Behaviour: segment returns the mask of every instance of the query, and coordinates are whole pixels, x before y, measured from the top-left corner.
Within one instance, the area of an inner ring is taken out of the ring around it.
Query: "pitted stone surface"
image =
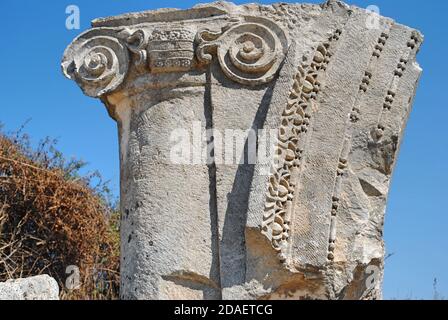
[[[0,300],[59,300],[59,288],[56,280],[46,275],[41,275],[41,276],[12,280],[2,283],[0,283]]]
[[[380,299],[384,259],[383,229],[386,201],[393,170],[421,70],[415,59],[423,38],[419,32],[373,13],[338,1],[329,1],[321,5],[300,4],[236,5],[226,2],[199,5],[189,10],[163,9],[94,20],[91,28],[75,39],[65,52],[62,64],[65,75],[77,82],[85,94],[101,99],[118,125],[120,144],[122,221],[121,226],[121,296],[125,299]],[[183,161],[173,163],[173,154],[183,151]],[[274,140],[265,140],[266,132],[273,132]]]

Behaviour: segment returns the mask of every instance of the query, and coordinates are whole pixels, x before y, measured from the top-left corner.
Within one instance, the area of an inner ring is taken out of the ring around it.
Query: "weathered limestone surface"
[[[250,5],[239,6],[226,2],[200,5],[188,10],[163,9],[94,20],[91,28],[75,39],[65,52],[62,64],[65,75],[77,82],[85,94],[101,99],[118,125],[120,143],[122,220],[121,227],[121,297],[128,299],[380,299],[385,249],[382,238],[386,200],[392,173],[421,70],[414,59],[423,39],[419,32],[361,9],[336,1],[329,1],[321,5],[298,4]],[[173,161],[173,155],[184,150],[184,161]],[[274,132],[275,140],[266,140],[267,132]]]
[[[59,288],[56,280],[47,275],[42,275],[33,277],[8,281],[0,284],[0,300],[59,300]]]

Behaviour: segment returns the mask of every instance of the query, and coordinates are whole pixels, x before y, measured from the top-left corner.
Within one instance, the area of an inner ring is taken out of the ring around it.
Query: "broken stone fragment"
[[[3,283],[0,283],[0,300],[59,300],[59,288],[56,280],[47,275],[42,275],[38,276],[13,280],[9,280]]]

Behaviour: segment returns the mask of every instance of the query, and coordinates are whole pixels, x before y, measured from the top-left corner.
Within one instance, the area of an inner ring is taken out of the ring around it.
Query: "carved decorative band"
[[[216,55],[223,72],[232,80],[242,84],[252,86],[266,83],[272,80],[285,57],[287,49],[287,39],[281,28],[271,21],[266,19],[250,17],[244,17],[241,21],[228,25],[218,32],[207,30],[198,31],[193,27],[184,26],[175,28],[169,28],[157,26],[148,26],[137,29],[127,28],[98,28],[87,31],[75,39],[65,52],[62,64],[63,70],[67,77],[76,81],[86,94],[94,97],[98,97],[116,90],[123,82],[130,68],[135,67],[138,72],[166,73],[171,72],[186,72],[202,64],[209,64]]]
[[[187,71],[191,69],[194,59],[194,44],[195,32],[188,29],[174,29],[165,31],[155,30],[151,35],[148,43],[149,65],[150,70],[155,73]]]
[[[336,180],[332,199],[331,220],[329,234],[329,241],[327,257],[330,262],[334,262],[337,236],[337,217],[340,204],[340,197],[342,180],[346,174],[349,163],[348,158],[350,151],[350,147],[353,137],[353,125],[359,120],[363,96],[366,94],[373,76],[373,70],[377,70],[376,64],[380,58],[389,37],[391,25],[386,24],[385,28],[381,34],[375,47],[363,78],[360,85],[358,94],[351,112],[349,118],[344,141],[336,174]],[[399,60],[393,73],[393,77],[386,93],[382,109],[380,113],[377,128],[373,131],[373,136],[376,140],[380,140],[384,134],[385,126],[382,124],[384,119],[393,106],[396,93],[400,79],[405,71],[409,57],[417,51],[421,42],[417,34],[413,33],[407,45],[407,49],[404,54]]]
[[[321,78],[328,65],[333,54],[334,47],[342,32],[339,28],[326,42],[318,46],[309,65],[302,65],[298,67],[298,71],[295,76],[293,86],[290,91],[287,105],[283,112],[278,137],[278,142],[274,152],[274,163],[271,169],[272,173],[269,180],[262,223],[262,232],[271,242],[273,248],[277,251],[280,261],[287,262],[289,246],[290,228],[294,206],[295,194],[302,164],[304,148],[307,142],[307,134],[312,114],[312,105],[321,89]]]
[[[360,84],[359,89],[350,114],[347,120],[346,129],[338,164],[336,171],[335,185],[333,190],[331,211],[329,237],[327,253],[327,258],[330,262],[334,262],[337,237],[337,221],[342,189],[343,179],[346,177],[349,164],[349,158],[353,136],[353,126],[360,120],[361,114],[362,99],[367,94],[373,75],[373,70],[377,70],[376,65],[381,56],[389,36],[390,25],[386,24],[375,45],[372,55],[369,61]]]

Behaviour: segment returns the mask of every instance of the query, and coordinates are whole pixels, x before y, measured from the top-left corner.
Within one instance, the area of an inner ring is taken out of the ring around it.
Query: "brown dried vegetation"
[[[54,147],[53,142],[48,139],[42,142],[37,150],[30,151],[28,139],[24,136],[13,136],[0,134],[0,281],[43,274],[48,274],[57,280],[61,289],[61,299],[114,299],[118,297],[119,275],[118,214],[114,213],[104,196],[107,192],[102,181],[92,188],[92,181],[97,175],[90,175],[82,177],[77,173],[84,163],[74,160],[67,162]],[[80,288],[76,290],[68,290],[65,285],[70,274],[66,274],[67,266],[78,266],[80,273]]]

